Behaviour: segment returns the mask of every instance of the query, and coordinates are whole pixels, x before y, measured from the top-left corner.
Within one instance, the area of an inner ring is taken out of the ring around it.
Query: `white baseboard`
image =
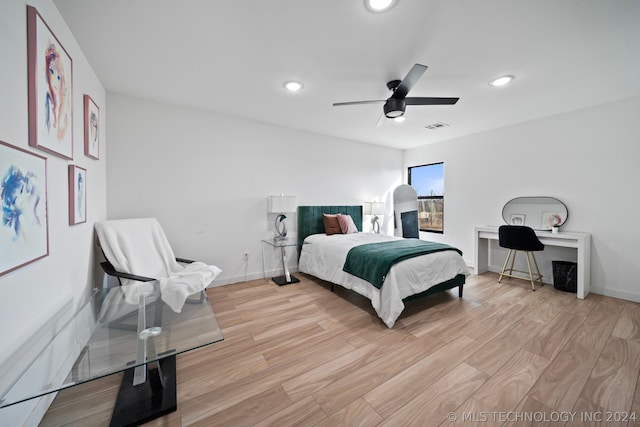
[[[599,286],[594,286],[592,283],[591,288],[591,293],[625,300],[635,302],[640,302],[640,293],[626,291],[617,289],[607,288]]]
[[[270,271],[264,272],[259,272],[251,273],[240,275],[224,277],[224,278],[215,280],[209,287],[216,287],[220,286],[254,280],[263,279],[267,280],[273,277],[282,276],[282,269],[275,269]],[[297,267],[290,267],[289,269],[292,274],[298,272]]]

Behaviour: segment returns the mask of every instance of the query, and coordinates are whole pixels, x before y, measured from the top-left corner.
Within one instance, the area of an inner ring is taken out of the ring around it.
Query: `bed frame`
[[[363,217],[363,210],[362,206],[356,205],[345,205],[341,206],[327,205],[319,206],[298,206],[297,211],[297,227],[298,235],[297,239],[298,253],[300,257],[303,242],[306,237],[313,234],[325,233],[322,217],[322,213],[333,214],[349,214],[353,219],[358,231],[362,231]],[[465,275],[459,274],[454,278],[434,286],[427,290],[421,293],[410,296],[403,300],[406,301],[430,295],[458,287],[459,298],[463,296],[463,286],[465,283]]]

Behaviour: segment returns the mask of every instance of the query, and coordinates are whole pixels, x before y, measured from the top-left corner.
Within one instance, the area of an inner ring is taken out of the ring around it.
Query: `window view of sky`
[[[444,184],[443,163],[441,163],[428,165],[411,168],[411,184],[416,190],[419,196],[444,196]]]

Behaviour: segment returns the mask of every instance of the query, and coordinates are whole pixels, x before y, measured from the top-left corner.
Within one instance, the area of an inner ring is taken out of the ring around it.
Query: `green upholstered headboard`
[[[350,214],[359,232],[362,231],[363,215],[362,206],[335,206],[298,206],[297,211],[297,231],[298,255],[304,240],[307,236],[314,234],[325,233],[322,217],[322,213],[333,214]]]

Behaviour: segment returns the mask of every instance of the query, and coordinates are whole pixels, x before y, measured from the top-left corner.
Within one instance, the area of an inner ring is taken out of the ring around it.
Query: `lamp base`
[[[288,282],[286,276],[282,276],[274,277],[271,279],[280,286],[296,283],[300,282],[300,280],[294,276],[290,275],[291,280],[289,281]]]
[[[374,217],[371,222],[372,222],[372,230],[375,234],[379,234],[380,232],[380,227],[379,220],[378,216],[374,216]]]

